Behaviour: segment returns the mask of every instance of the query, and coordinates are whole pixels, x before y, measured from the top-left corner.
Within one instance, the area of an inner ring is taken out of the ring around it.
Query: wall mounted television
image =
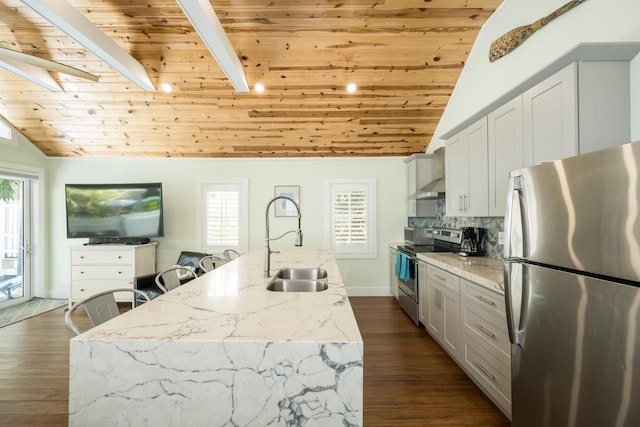
[[[164,232],[163,223],[163,196],[161,183],[128,183],[124,184],[65,184],[67,238],[89,238],[89,244],[117,243],[128,244],[139,244],[148,242],[149,238],[163,236]]]

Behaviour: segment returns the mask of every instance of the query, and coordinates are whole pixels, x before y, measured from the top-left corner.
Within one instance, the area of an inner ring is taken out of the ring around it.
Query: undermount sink
[[[317,292],[326,290],[328,286],[327,270],[316,268],[283,268],[278,271],[267,286],[267,290],[281,292]]]

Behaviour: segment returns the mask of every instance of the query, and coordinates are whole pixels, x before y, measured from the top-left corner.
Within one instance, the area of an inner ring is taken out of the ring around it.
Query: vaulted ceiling
[[[157,91],[144,92],[19,0],[0,0],[0,46],[65,64],[99,76],[98,83],[55,72],[51,75],[65,91],[49,91],[0,68],[0,114],[39,148],[45,155],[55,157],[102,157],[125,156],[208,157],[403,156],[426,150],[479,30],[502,0],[210,0],[245,70],[251,93],[236,93],[175,0],[68,0],[74,7],[144,66],[156,88],[167,82],[173,90],[169,93]],[[356,93],[348,93],[345,86],[352,81],[357,85]],[[255,93],[253,86],[259,82],[265,85],[264,93]]]

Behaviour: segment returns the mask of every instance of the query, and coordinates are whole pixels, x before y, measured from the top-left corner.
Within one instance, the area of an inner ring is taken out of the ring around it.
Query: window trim
[[[377,221],[376,182],[376,178],[345,178],[343,179],[324,179],[324,186],[325,212],[324,243],[325,248],[332,251],[336,259],[369,259],[378,257],[377,238]],[[332,235],[332,220],[333,216],[332,207],[332,201],[335,185],[347,185],[360,186],[364,185],[367,187],[368,195],[367,214],[368,212],[368,227],[367,231],[369,238],[368,250],[363,251],[341,251],[336,249],[334,239]]]
[[[248,178],[231,178],[229,179],[213,179],[200,181],[197,183],[196,210],[196,241],[199,241],[200,250],[217,254],[221,254],[224,249],[232,249],[242,253],[247,253],[249,246],[249,203]],[[204,234],[204,222],[206,219],[204,213],[205,205],[203,197],[207,187],[212,185],[239,185],[240,189],[239,204],[240,202],[239,225],[239,242],[238,246],[231,246],[220,248],[213,250],[207,245],[206,238]]]
[[[13,146],[18,146],[18,142],[15,129],[7,122],[2,118],[0,116],[0,143]],[[3,135],[3,133],[8,133],[8,137]]]

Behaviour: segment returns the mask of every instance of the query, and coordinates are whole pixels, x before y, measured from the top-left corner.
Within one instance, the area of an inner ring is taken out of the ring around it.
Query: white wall
[[[165,204],[165,237],[156,239],[160,242],[158,250],[158,268],[167,268],[174,264],[181,250],[199,250],[196,235],[196,212],[197,182],[219,178],[249,178],[249,249],[262,249],[264,244],[266,203],[274,196],[274,185],[299,185],[305,248],[323,248],[323,178],[377,178],[378,259],[368,260],[342,260],[338,263],[350,293],[388,294],[388,242],[403,239],[402,227],[406,224],[406,175],[404,158],[306,159],[119,159],[49,159],[47,163],[48,183],[48,224],[51,257],[49,264],[49,287],[51,296],[66,297],[69,280],[68,245],[83,243],[82,239],[66,240],[64,193],[64,184],[69,183],[162,182]],[[297,224],[294,218],[276,218],[270,213],[272,227],[294,228]],[[294,236],[286,236],[272,244],[272,249],[294,249]],[[345,277],[349,270],[351,279]]]
[[[640,25],[637,20],[640,15],[640,0],[589,0],[579,5],[539,30],[512,52],[492,63],[488,59],[489,47],[493,41],[513,28],[532,23],[566,3],[566,0],[506,0],[485,24],[480,32],[429,147],[429,152],[445,144],[440,135],[449,131],[541,70],[578,44],[588,42],[640,42]],[[638,95],[640,82],[640,59],[636,58],[632,71],[632,83],[635,88],[634,99],[632,139],[640,139]]]

